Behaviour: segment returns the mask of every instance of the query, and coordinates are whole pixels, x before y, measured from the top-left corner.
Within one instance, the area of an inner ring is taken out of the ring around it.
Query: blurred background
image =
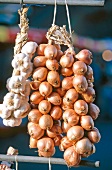
[[[73,37],[73,41],[76,52],[80,51],[82,49],[86,48],[90,50],[93,54],[93,61],[91,65],[94,71],[94,76],[95,80],[94,84],[94,88],[96,92],[96,98],[95,103],[99,106],[100,110],[100,114],[99,118],[95,121],[95,125],[99,130],[102,136],[101,141],[96,145],[96,153],[89,157],[88,160],[99,160],[101,163],[99,170],[112,170],[112,160],[111,156],[112,152],[112,96],[112,61],[106,62],[108,61],[103,60],[102,55],[105,50],[112,50],[112,0],[106,0],[106,4],[102,7],[84,6],[69,6],[72,30],[74,30]],[[13,58],[13,49],[17,32],[19,32],[19,26],[18,28],[19,20],[18,10],[20,7],[20,5],[10,4],[0,4],[0,102],[2,103],[4,95],[7,93],[6,85],[6,81],[11,75],[12,71],[11,62]],[[29,149],[29,136],[27,133],[26,124],[27,126],[27,118],[25,118],[22,123],[21,127],[16,128],[4,127],[0,118],[0,153],[5,154],[9,146],[12,146],[18,149],[20,155],[38,155],[35,149]],[[53,18],[53,14],[54,6],[50,5],[39,6],[31,5],[28,12],[29,24],[29,41],[34,41],[38,43],[38,44],[47,42],[45,36],[47,29],[51,26]],[[56,24],[60,26],[65,25],[68,27],[66,12],[65,6],[58,6],[56,18]],[[19,170],[25,169],[29,170],[38,168],[45,169],[48,165],[39,164],[19,163]],[[66,166],[52,165],[52,169],[69,169]],[[62,157],[63,153],[59,152],[58,147],[56,152],[55,157]],[[79,170],[84,169],[92,170],[93,168],[80,167]]]

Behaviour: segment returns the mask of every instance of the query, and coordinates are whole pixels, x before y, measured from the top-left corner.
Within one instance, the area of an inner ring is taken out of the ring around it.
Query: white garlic
[[[2,119],[6,119],[10,117],[11,116],[13,111],[7,109],[7,107],[3,106],[2,107],[1,115],[0,115]]]
[[[30,85],[30,80],[26,80],[25,89],[21,94],[21,95],[25,96],[26,99],[30,94],[31,90]]]
[[[20,75],[21,76],[13,76],[7,80],[7,85],[5,86],[9,89],[8,90],[13,92],[18,93],[25,91],[26,79]]]
[[[22,123],[22,119],[20,118],[14,118],[12,115],[11,117],[7,119],[3,119],[3,123],[6,127],[7,126],[13,127],[18,126]]]
[[[18,109],[13,112],[13,116],[16,118],[23,118],[21,116],[25,113],[30,109],[30,106],[28,102],[24,101],[23,101],[21,105]],[[26,116],[27,116],[27,115],[26,114]]]
[[[5,108],[6,106],[8,110],[14,110],[19,108],[20,107],[23,100],[22,101],[23,97],[21,95],[13,93],[14,92],[10,92],[8,93],[4,96],[3,105]]]
[[[36,42],[27,42],[22,48],[21,52],[27,54],[34,54],[38,45],[37,44]]]
[[[27,54],[21,53],[15,55],[13,60],[12,61],[12,67],[17,70],[24,71],[25,71],[29,68],[30,62],[31,64],[30,58]]]

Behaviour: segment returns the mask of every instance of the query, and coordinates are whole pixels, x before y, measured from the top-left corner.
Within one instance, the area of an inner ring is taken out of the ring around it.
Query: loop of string
[[[51,170],[51,166],[50,159],[49,157],[49,170]]]
[[[15,160],[16,166],[16,170],[18,170],[18,166],[17,155],[15,155]]]
[[[55,24],[56,17],[57,7],[57,1],[55,0],[54,13],[52,26],[56,25]]]
[[[66,9],[68,22],[69,30],[70,34],[70,38],[72,35],[71,27],[70,18],[69,9],[67,4],[67,0],[65,0]]]

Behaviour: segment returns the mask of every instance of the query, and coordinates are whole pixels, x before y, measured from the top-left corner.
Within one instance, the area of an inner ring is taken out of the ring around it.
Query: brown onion
[[[54,44],[53,42],[53,45],[58,49],[56,50],[61,50],[61,48],[60,44]]]
[[[36,81],[31,81],[30,84],[31,89],[34,90],[38,90],[39,88],[39,86],[41,82],[39,81],[34,80]]]
[[[86,115],[88,112],[88,104],[83,100],[77,100],[74,104],[74,108],[75,112],[79,115]]]
[[[53,138],[54,144],[55,146],[59,146],[61,142],[62,136],[63,135],[57,135],[57,136]]]
[[[43,114],[46,114],[50,112],[51,108],[51,103],[50,102],[46,100],[42,100],[39,104],[38,107],[39,111]]]
[[[63,102],[61,106],[63,110],[72,109],[74,108],[74,105],[65,101],[63,97]]]
[[[53,150],[49,152],[43,151],[38,150],[38,152],[39,156],[48,157],[50,157],[54,155],[55,153],[55,148],[53,148]]]
[[[67,90],[68,90],[73,87],[73,76],[69,77],[65,77],[62,81],[62,89]]]
[[[53,92],[47,97],[48,101],[54,105],[60,105],[62,101],[62,99],[58,93],[57,92]]]
[[[46,62],[46,66],[49,70],[54,71],[58,70],[59,66],[58,61],[54,59],[55,60],[51,60],[49,58]]]
[[[67,136],[70,141],[77,141],[81,139],[84,135],[84,129],[80,126],[76,125],[78,126],[72,126],[67,132]]]
[[[39,126],[43,129],[47,129],[52,128],[53,124],[53,120],[51,116],[49,115],[45,115],[41,116],[41,118],[39,120]]]
[[[61,120],[53,120],[53,125],[56,125],[61,126]]]
[[[61,142],[59,148],[62,152],[63,151],[68,148],[72,146],[74,144],[70,141],[69,140],[67,137],[68,136],[64,136],[61,140]]]
[[[60,65],[65,68],[66,67],[71,67],[73,65],[74,59],[73,55],[69,54],[67,54],[63,55],[60,59]]]
[[[75,144],[75,149],[78,154],[83,155],[89,155],[89,153],[91,153],[93,145],[92,147],[92,144],[88,138],[85,137],[81,139]]]
[[[95,91],[92,87],[88,87],[86,91],[85,92],[81,94],[82,98],[88,103],[90,103],[94,102],[95,98]]]
[[[54,120],[58,120],[62,118],[62,109],[58,106],[53,106],[50,112],[50,114]]]
[[[67,148],[64,153],[64,159],[69,167],[74,166],[78,166],[81,160],[81,156],[76,152],[73,146],[72,146],[68,148]]]
[[[63,56],[63,52],[61,50],[57,50],[57,54],[56,59],[59,63],[61,57]]]
[[[92,143],[92,147],[91,152],[85,153],[80,156],[83,157],[84,157],[84,158],[89,156],[95,153],[96,151],[95,145]]]
[[[44,57],[46,56],[36,56],[33,61],[34,66],[37,67],[44,67],[46,64],[46,60],[48,60]]]
[[[35,91],[31,94],[30,98],[30,102],[33,104],[39,104],[41,100],[42,101],[44,98],[40,93],[39,91]]]
[[[61,68],[60,73],[62,74],[60,75],[67,76],[72,76],[73,72],[72,67],[68,68],[64,67],[66,68]]]
[[[47,59],[52,59],[56,58],[57,54],[57,49],[54,45],[50,45],[49,44],[45,47],[44,51],[44,54]]]
[[[73,85],[76,90],[78,93],[82,93],[86,91],[88,86],[88,84],[86,78],[82,75],[76,75],[73,79]]]
[[[92,103],[90,103],[89,106],[89,115],[94,119],[92,120],[96,120],[98,118],[100,110],[98,106]]]
[[[101,135],[99,131],[95,126],[92,130],[87,133],[87,135],[89,139],[92,143],[98,143],[100,141],[101,137]]]
[[[31,109],[38,109],[38,104],[34,104],[30,102],[30,105]]]
[[[88,131],[93,129],[94,127],[94,122],[91,116],[87,115],[83,116],[81,116],[80,121],[81,126],[86,130]]]
[[[44,50],[47,45],[48,44],[40,44],[37,49],[37,54],[41,56],[44,56]]]
[[[84,75],[87,71],[87,67],[85,63],[81,61],[76,61],[73,65],[73,70],[74,74],[79,75]]]
[[[63,122],[62,125],[62,132],[65,133],[72,127],[71,125],[65,122]]]
[[[52,139],[48,137],[44,137],[40,139],[37,141],[37,146],[38,150],[42,151],[43,152],[52,152],[54,149],[54,143]]]
[[[37,139],[41,138],[44,134],[44,130],[42,129],[41,128],[38,124],[32,123],[33,124],[28,127],[28,132],[31,137],[35,139]]]
[[[56,88],[55,91],[62,97],[65,95],[66,91],[67,90],[63,90],[60,86],[60,88]]]
[[[39,87],[39,91],[41,95],[46,97],[51,94],[52,90],[52,88],[51,84],[50,84],[46,81],[44,82],[42,82]]]
[[[87,79],[91,81],[93,78],[93,69],[88,65],[87,67],[87,71],[85,76],[86,76]]]
[[[46,131],[46,135],[51,138],[57,137],[56,136],[61,134],[62,132],[62,131],[61,127],[57,125],[53,125],[51,129],[47,129]]]
[[[63,112],[63,119],[64,121],[72,126],[77,125],[79,121],[79,115],[77,115],[73,109],[69,109]]]
[[[37,139],[35,139],[31,137],[30,138],[29,147],[32,148],[37,148]]]
[[[43,81],[46,79],[48,71],[48,69],[44,67],[39,67],[35,69],[33,73],[33,75],[32,75],[34,80]]]
[[[54,87],[60,87],[60,77],[58,72],[56,71],[49,71],[47,77],[47,81]]]
[[[77,91],[73,88],[72,88],[70,89],[66,92],[66,93],[64,97],[66,101],[67,102],[72,104],[78,99],[78,95]]]
[[[37,124],[38,122],[39,124],[39,120],[42,115],[42,113],[37,109],[33,109],[29,112],[28,116],[28,120],[32,122]]]
[[[92,62],[92,54],[89,50],[85,49],[81,50],[77,55],[74,56],[79,60],[82,61],[88,65],[90,65]]]

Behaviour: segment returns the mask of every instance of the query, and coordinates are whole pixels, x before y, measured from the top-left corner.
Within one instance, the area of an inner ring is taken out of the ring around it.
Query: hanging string
[[[55,0],[54,13],[52,26],[56,25],[55,24],[56,17],[57,7],[57,1]]]
[[[15,160],[16,166],[16,170],[18,170],[18,166],[17,155],[15,155]]]
[[[51,166],[50,157],[49,160],[49,170],[51,170]]]
[[[67,3],[67,0],[65,0],[66,9],[68,22],[69,30],[70,34],[70,38],[72,35],[71,27],[70,18],[69,11]]]

